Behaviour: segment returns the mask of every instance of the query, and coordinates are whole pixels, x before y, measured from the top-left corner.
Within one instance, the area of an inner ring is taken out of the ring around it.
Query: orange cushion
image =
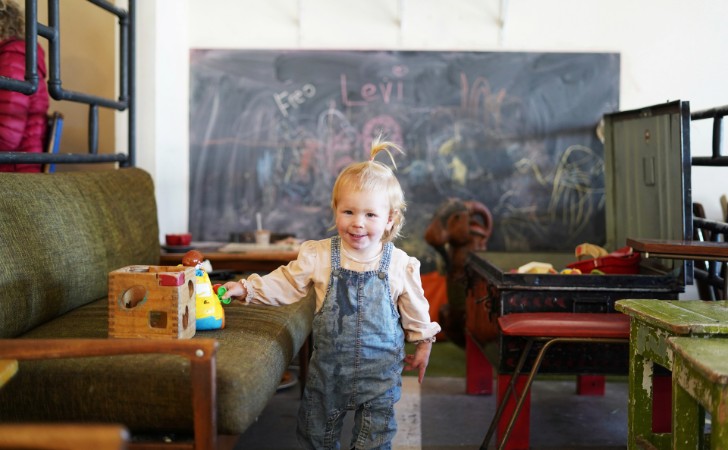
[[[436,322],[439,320],[439,310],[441,306],[448,303],[446,283],[446,277],[438,272],[434,271],[420,275],[425,296],[429,304],[429,310],[430,320]],[[443,331],[436,335],[438,341],[445,341],[447,338]]]

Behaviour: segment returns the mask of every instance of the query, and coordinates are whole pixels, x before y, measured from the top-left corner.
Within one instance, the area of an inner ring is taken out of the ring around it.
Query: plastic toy
[[[553,274],[557,273],[552,264],[543,262],[533,261],[518,267],[516,273],[539,274]]]
[[[218,283],[218,284],[213,285],[213,291],[217,296],[220,302],[227,305],[231,303],[232,299],[233,298],[222,299],[224,298],[222,298],[227,291],[223,284]]]
[[[198,251],[192,250],[183,255],[182,264],[189,267],[195,267],[195,277],[196,315],[196,330],[212,330],[225,328],[225,317],[224,312],[220,298],[223,294],[216,294],[214,289],[207,273],[202,269],[203,255]]]

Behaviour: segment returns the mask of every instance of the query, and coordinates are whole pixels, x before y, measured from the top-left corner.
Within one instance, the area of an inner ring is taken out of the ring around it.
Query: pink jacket
[[[46,79],[46,69],[43,49],[38,45],[38,75],[40,80],[37,92],[29,96],[15,91],[0,90],[0,151],[29,152],[43,152],[47,125],[47,113],[49,106],[49,100]],[[18,39],[9,39],[0,43],[0,75],[11,78],[23,80],[25,75],[25,41]],[[37,164],[0,164],[0,172],[39,172],[41,166]]]

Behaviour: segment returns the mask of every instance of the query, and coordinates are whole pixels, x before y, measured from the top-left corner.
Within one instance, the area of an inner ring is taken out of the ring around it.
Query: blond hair
[[[369,161],[353,163],[344,168],[335,181],[332,194],[331,207],[335,216],[341,192],[348,189],[353,189],[359,191],[380,193],[388,196],[390,207],[390,216],[393,222],[391,230],[385,232],[382,238],[383,242],[390,242],[400,236],[400,232],[404,224],[404,212],[406,208],[404,193],[392,169],[385,164],[375,160],[376,155],[383,151],[388,154],[393,165],[396,169],[392,150],[404,154],[403,150],[393,142],[382,141],[380,136],[372,142]]]
[[[12,38],[24,39],[25,35],[25,16],[18,5],[12,1],[4,0],[0,0],[0,41]]]

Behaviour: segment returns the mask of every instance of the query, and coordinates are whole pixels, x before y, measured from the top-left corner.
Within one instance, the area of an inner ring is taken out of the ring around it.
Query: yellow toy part
[[[555,274],[557,273],[552,264],[548,263],[534,261],[521,266],[517,269],[517,273],[542,274]]]
[[[212,285],[208,275],[204,270],[199,268],[195,270],[196,280],[195,288],[196,300],[196,330],[211,330],[224,328],[225,324],[224,310],[218,297],[213,291]]]
[[[608,252],[603,248],[599,246],[593,244],[587,243],[583,243],[575,247],[575,255],[578,261],[585,257],[596,258],[602,257],[608,255]]]

